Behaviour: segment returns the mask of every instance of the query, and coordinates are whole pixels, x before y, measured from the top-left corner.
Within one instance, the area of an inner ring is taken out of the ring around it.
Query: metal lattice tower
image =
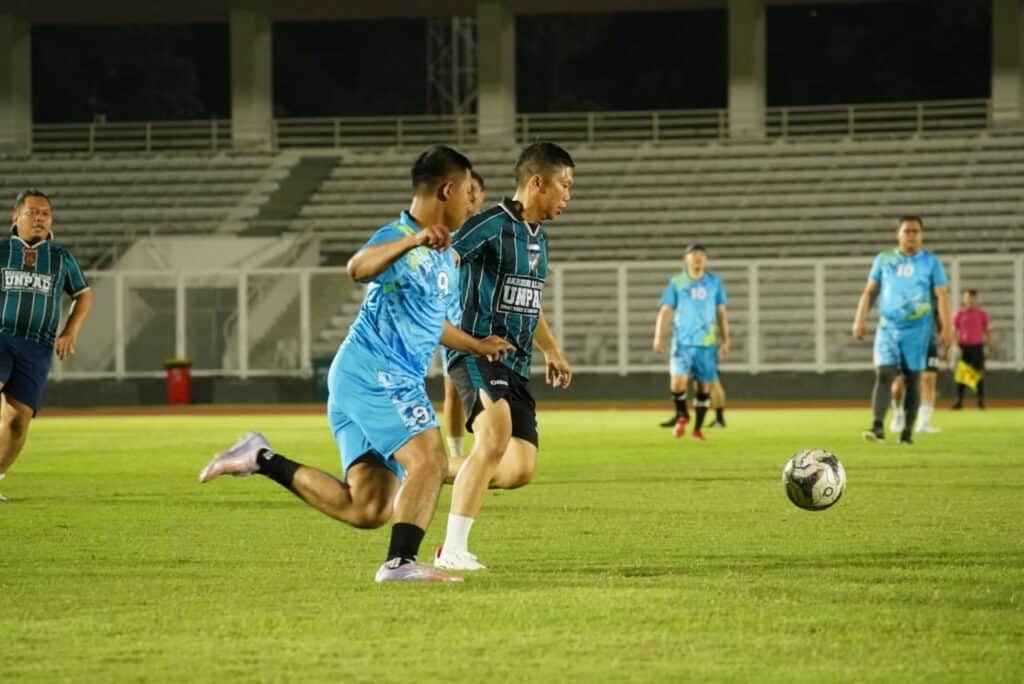
[[[476,19],[471,16],[428,19],[427,36],[426,102],[428,113],[457,115],[475,112],[477,98],[476,37]]]

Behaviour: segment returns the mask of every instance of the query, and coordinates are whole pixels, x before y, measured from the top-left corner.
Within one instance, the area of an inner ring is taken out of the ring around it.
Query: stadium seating
[[[200,235],[241,230],[287,172],[287,160],[275,155],[196,155],[86,157],[44,157],[0,159],[0,195],[11,199],[24,188],[38,188],[51,196],[55,206],[55,233],[59,243],[71,247],[84,267],[109,266],[119,251],[141,236]]]
[[[696,238],[713,245],[716,257],[757,258],[867,254],[891,240],[896,216],[915,213],[925,216],[928,245],[939,252],[953,253],[1021,251],[1024,241],[1024,130],[943,137],[857,141],[774,141],[736,144],[607,146],[572,150],[577,162],[577,188],[568,212],[550,227],[553,261],[576,261],[665,258]],[[301,213],[323,238],[325,260],[335,262],[344,260],[374,226],[387,222],[408,199],[408,151],[347,153]],[[515,149],[466,148],[489,185],[491,199],[510,191]]]
[[[565,322],[554,322],[563,331],[565,347],[578,364],[604,367],[618,363],[617,284],[609,275],[607,262],[677,259],[687,243],[698,240],[710,245],[714,260],[862,256],[864,264],[830,269],[826,299],[826,344],[829,362],[865,362],[864,347],[850,340],[849,326],[870,258],[882,247],[893,244],[897,217],[906,213],[925,216],[927,247],[944,256],[1024,251],[1024,130],[949,137],[855,141],[775,141],[737,144],[606,146],[571,150],[577,162],[577,184],[569,210],[550,226],[552,262],[595,262],[592,269],[566,272]],[[408,150],[347,153],[301,212],[303,225],[321,235],[324,260],[339,264],[364,241],[373,228],[391,220],[408,201]],[[815,362],[812,275],[794,274],[782,265],[765,275],[775,284],[759,296],[759,363]],[[628,355],[631,364],[663,365],[664,360],[650,349],[656,303],[672,270],[659,268],[630,274]],[[488,185],[489,203],[512,191],[511,168],[517,149],[466,148]],[[746,276],[740,267],[716,268],[729,285],[734,360],[748,359]],[[340,339],[357,308],[350,302],[319,336],[325,350]]]

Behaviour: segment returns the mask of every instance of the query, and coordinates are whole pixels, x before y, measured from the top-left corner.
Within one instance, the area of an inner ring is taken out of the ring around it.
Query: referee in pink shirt
[[[991,358],[994,352],[989,316],[985,310],[977,306],[978,290],[971,289],[963,293],[963,306],[956,313],[952,322],[956,331],[962,360],[980,373],[984,372],[985,358]],[[984,409],[984,378],[978,381],[976,389],[978,408]],[[957,382],[957,397],[952,409],[961,409],[966,385]]]

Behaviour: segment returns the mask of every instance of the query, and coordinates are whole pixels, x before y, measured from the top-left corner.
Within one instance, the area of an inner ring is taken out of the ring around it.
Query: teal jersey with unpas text
[[[694,280],[684,271],[671,279],[665,289],[660,304],[670,306],[675,312],[675,326],[674,341],[677,346],[695,346],[708,347],[717,345],[717,308],[727,304],[727,297],[724,285],[718,276],[710,272],[705,272],[701,278]]]
[[[0,328],[16,336],[52,347],[56,339],[61,310],[61,298],[64,293],[74,297],[90,288],[76,260],[68,250],[47,240],[30,246],[14,234],[4,243],[0,244],[0,297],[2,301],[0,312]]]
[[[472,217],[458,230],[451,248],[460,258],[461,329],[475,337],[500,336],[516,347],[502,362],[523,378],[528,378],[536,328],[542,309],[543,290],[548,271],[548,251],[546,231],[539,225],[531,225],[523,219],[518,203],[507,197],[501,203]],[[461,354],[449,351],[447,360],[449,366]]]
[[[941,261],[932,253],[922,250],[910,256],[904,255],[897,248],[880,252],[876,257],[869,274],[869,280],[879,284],[879,310],[883,324],[891,324],[899,327],[929,324],[934,314],[934,288],[948,285],[948,280]]]
[[[457,303],[457,274],[451,251],[441,252],[425,247],[417,247],[407,252],[383,272],[369,280],[367,290],[359,312],[337,354],[352,354],[369,363],[379,363],[378,369],[402,373],[421,378],[425,376],[431,359],[437,348],[445,320]],[[406,211],[398,220],[377,230],[362,248],[400,239],[418,232],[417,224]]]

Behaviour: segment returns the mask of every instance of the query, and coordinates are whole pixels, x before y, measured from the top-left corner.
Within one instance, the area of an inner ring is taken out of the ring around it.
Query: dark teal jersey
[[[74,297],[89,287],[77,262],[68,250],[47,240],[31,246],[13,234],[5,243],[0,243],[0,270],[2,274],[0,281],[0,328],[16,336],[53,347],[60,318],[61,297],[64,292]]]
[[[548,273],[548,257],[547,236],[543,228],[529,224],[522,217],[518,203],[506,197],[501,203],[470,218],[455,234],[452,249],[460,258],[459,280],[462,309],[461,329],[477,338],[495,335],[502,337],[517,348],[504,361],[505,365],[524,378],[528,379],[535,332],[541,311],[544,284]],[[448,365],[460,355],[456,352],[449,352]]]

